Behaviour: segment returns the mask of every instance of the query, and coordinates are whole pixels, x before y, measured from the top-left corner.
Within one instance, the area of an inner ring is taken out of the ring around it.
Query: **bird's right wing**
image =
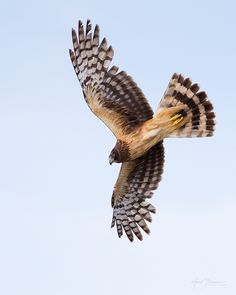
[[[88,19],[85,31],[82,24],[79,20],[78,29],[78,37],[74,29],[72,30],[73,50],[70,50],[70,56],[73,66],[82,88],[85,99],[92,112],[102,120],[111,130],[118,139],[123,134],[131,133],[133,129],[138,127],[143,122],[152,118],[153,112],[144,95],[132,78],[123,71],[119,72],[117,67],[114,66],[109,69],[110,64],[112,60],[114,52],[111,46],[108,48],[105,37],[100,44],[99,39],[99,28],[97,24],[92,35],[90,22]]]
[[[143,156],[133,161],[123,163],[115,186],[112,198],[113,216],[111,228],[116,224],[118,234],[119,238],[123,235],[123,229],[130,241],[133,241],[133,233],[137,236],[139,240],[142,240],[142,236],[139,227],[149,234],[150,231],[145,221],[146,220],[151,222],[151,213],[155,213],[155,207],[144,199],[150,198],[160,182],[163,171],[164,159],[164,151],[163,142],[160,142],[153,147]]]

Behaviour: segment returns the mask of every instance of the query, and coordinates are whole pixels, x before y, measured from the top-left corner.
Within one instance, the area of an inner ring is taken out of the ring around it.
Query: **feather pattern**
[[[187,113],[190,120],[183,126],[168,135],[168,137],[195,137],[212,136],[214,131],[215,123],[215,115],[213,111],[213,107],[211,103],[208,99],[206,93],[202,91],[199,91],[200,88],[198,84],[193,84],[189,78],[185,78],[179,74],[174,74],[168,86],[163,98],[160,103],[160,107],[159,111],[163,110],[163,108],[168,108],[178,106],[183,106],[183,110]]]
[[[133,233],[137,236],[139,240],[142,240],[142,235],[140,231],[140,228],[149,235],[150,231],[147,225],[146,221],[150,222],[152,221],[151,214],[156,212],[155,207],[145,200],[147,198],[151,198],[154,190],[158,187],[163,172],[164,158],[164,151],[163,142],[160,142],[153,147],[143,156],[133,161],[123,163],[120,172],[117,182],[115,186],[112,198],[113,215],[111,228],[116,224],[118,235],[120,238],[124,231],[131,242],[133,239]]]
[[[153,112],[141,90],[129,75],[123,71],[119,71],[115,65],[109,68],[114,54],[113,48],[108,46],[105,37],[100,44],[99,37],[99,28],[96,24],[93,34],[91,33],[92,27],[88,19],[85,30],[81,21],[79,21],[78,28],[78,37],[75,30],[72,31],[73,50],[69,51],[71,60],[75,71],[81,85],[85,99],[91,109],[111,130],[117,138],[123,134],[127,134],[139,127],[141,123],[153,117]]]

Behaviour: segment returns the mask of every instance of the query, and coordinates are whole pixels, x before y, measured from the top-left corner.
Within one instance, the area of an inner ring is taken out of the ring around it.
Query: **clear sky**
[[[0,1],[1,66],[0,77],[1,84],[0,99],[0,295],[81,295],[160,294],[164,295],[219,294],[229,295],[236,294],[236,240],[235,236],[236,186],[235,168],[236,164],[235,115],[236,108],[235,85],[236,53],[236,37],[235,1],[108,1],[102,0],[78,1]],[[68,50],[71,46],[71,28],[77,26],[77,19],[88,19],[100,25],[101,35],[106,37],[115,50],[114,64],[129,73],[143,90],[155,110],[173,72],[180,72],[198,82],[214,104],[217,117],[217,125],[215,137],[205,139],[169,139],[165,141],[166,159],[163,179],[152,200],[157,210],[151,225],[151,236],[144,236],[144,242],[135,241],[132,245],[125,236],[119,240],[114,229],[110,230],[112,211],[109,202],[120,165],[109,166],[108,156],[115,142],[113,135],[90,111],[83,99],[81,89],[73,70],[68,55]]]

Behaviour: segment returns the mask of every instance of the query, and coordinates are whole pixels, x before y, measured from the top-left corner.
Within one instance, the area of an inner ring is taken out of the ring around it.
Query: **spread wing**
[[[92,35],[92,26],[88,19],[85,30],[81,21],[78,24],[78,37],[74,29],[72,30],[73,50],[70,50],[70,56],[73,66],[82,88],[85,99],[92,112],[104,122],[111,130],[117,138],[122,134],[130,133],[133,129],[138,127],[141,123],[153,117],[153,112],[144,95],[132,78],[123,71],[119,71],[116,66],[109,67],[113,57],[114,52],[111,46],[107,47],[107,42],[105,38],[100,43],[99,38],[99,28],[97,24]]]
[[[150,198],[160,182],[163,171],[164,159],[164,151],[163,142],[160,142],[153,147],[143,156],[133,161],[123,163],[114,190],[112,198],[113,216],[111,228],[116,224],[118,234],[119,238],[123,235],[123,229],[130,241],[133,241],[133,233],[137,236],[139,240],[142,240],[142,236],[139,227],[143,229],[148,235],[150,231],[145,221],[145,220],[151,222],[151,213],[155,213],[155,208],[144,199]]]

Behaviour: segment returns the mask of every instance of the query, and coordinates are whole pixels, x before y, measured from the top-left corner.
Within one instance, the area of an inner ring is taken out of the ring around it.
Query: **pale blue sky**
[[[230,295],[236,292],[235,222],[236,198],[235,173],[236,160],[235,119],[236,102],[235,91],[236,47],[235,1],[94,1],[5,1],[0,3],[1,68],[0,123],[0,295],[55,295],[94,294],[98,295],[143,294],[219,294]],[[143,90],[155,110],[173,72],[180,72],[198,82],[214,104],[217,117],[217,125],[215,137],[205,139],[170,139],[165,141],[166,159],[163,179],[152,200],[157,210],[151,225],[151,236],[145,236],[143,242],[136,241],[131,245],[126,238],[118,239],[115,230],[109,230],[112,213],[110,199],[120,165],[109,166],[108,155],[115,142],[113,135],[90,111],[83,100],[81,89],[73,71],[68,55],[68,49],[71,45],[71,28],[76,27],[78,18],[84,21],[88,18],[100,25],[101,35],[106,37],[115,50],[114,64],[129,73]],[[218,282],[217,286],[210,284],[209,280]]]

